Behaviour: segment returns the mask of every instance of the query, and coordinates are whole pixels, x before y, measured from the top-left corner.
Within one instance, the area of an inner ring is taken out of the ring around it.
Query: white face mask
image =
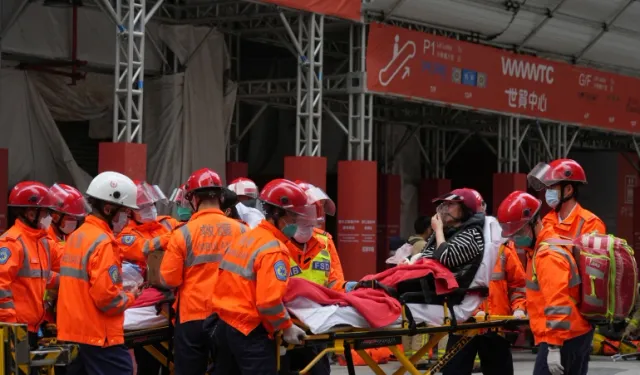
[[[145,207],[139,210],[135,211],[134,216],[135,214],[136,221],[140,222],[141,223],[146,223],[154,221],[157,219],[157,211],[156,207],[152,205],[152,206]]]
[[[293,237],[296,241],[302,244],[303,244],[309,241],[313,235],[313,227],[305,226],[298,226],[295,233]]]
[[[115,217],[112,221],[113,230],[114,234],[118,234],[119,233],[123,230],[126,225],[128,221],[128,217],[126,212],[122,211],[121,210]]]
[[[46,216],[42,218],[41,218],[38,224],[40,229],[47,230],[48,230],[50,226],[52,221],[52,217],[49,215]]]
[[[61,232],[68,235],[70,234],[77,229],[78,223],[76,220],[66,220],[61,224],[59,228]]]

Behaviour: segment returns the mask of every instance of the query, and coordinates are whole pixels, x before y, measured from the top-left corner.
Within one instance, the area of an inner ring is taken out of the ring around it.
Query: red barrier
[[[493,173],[493,213],[496,214],[500,203],[511,193],[516,190],[527,191],[527,183],[526,174],[516,173]]]
[[[9,226],[8,219],[8,213],[7,202],[9,193],[8,190],[9,154],[9,150],[2,148],[0,151],[0,234],[7,230]]]
[[[231,183],[234,180],[238,178],[243,177],[248,178],[248,163],[244,162],[226,162],[226,181],[227,185]]]
[[[147,148],[146,144],[130,143],[116,143],[104,142],[99,144],[99,159],[98,168],[99,172],[112,171],[121,173],[132,179],[146,181]]]
[[[362,277],[376,272],[376,228],[377,206],[377,163],[370,161],[338,161],[338,193],[337,198],[338,212],[337,247],[346,280],[358,280]]]
[[[327,158],[323,157],[297,156],[286,156],[284,159],[284,178],[294,181],[297,180],[301,180],[314,185],[326,191]]]
[[[401,176],[384,174],[378,176],[378,213],[377,218],[378,222],[377,229],[377,273],[382,271],[387,268],[385,261],[389,258],[390,244],[390,238],[400,235],[401,206]]]
[[[519,55],[500,49],[382,24],[371,24],[369,34],[367,52],[367,87],[372,91],[428,100],[433,102],[459,105],[467,108],[488,110],[528,116],[560,122],[594,126],[609,130],[618,130],[637,133],[636,125],[640,124],[640,80],[633,78],[534,57]]]
[[[337,17],[361,22],[362,18],[361,12],[362,8],[362,0],[260,0],[263,2],[270,3],[290,8]]]

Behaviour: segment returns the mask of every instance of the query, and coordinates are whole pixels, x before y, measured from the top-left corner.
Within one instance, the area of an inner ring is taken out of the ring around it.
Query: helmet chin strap
[[[573,198],[573,194],[569,195],[571,196],[566,197],[564,193],[564,188],[571,184],[563,183],[561,186],[559,197],[559,202],[556,206],[554,210],[558,214],[562,208],[563,205],[568,201]]]
[[[33,220],[29,220],[27,216],[24,213],[19,215],[22,219],[30,228],[35,229],[39,229],[38,224],[41,211],[41,208],[36,208],[35,211],[35,219]]]

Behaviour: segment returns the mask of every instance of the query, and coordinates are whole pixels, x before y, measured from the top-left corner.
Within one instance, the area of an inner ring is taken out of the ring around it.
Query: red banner
[[[476,109],[523,115],[535,118],[628,132],[637,133],[640,122],[640,80],[633,78],[534,57],[526,56],[490,47],[381,24],[371,24],[367,52],[367,84],[370,91],[415,98]]]
[[[362,20],[361,12],[362,8],[362,0],[260,0],[263,2],[270,3],[281,6],[335,17],[358,21]]]

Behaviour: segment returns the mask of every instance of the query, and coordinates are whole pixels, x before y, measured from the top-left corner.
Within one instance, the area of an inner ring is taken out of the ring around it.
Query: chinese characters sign
[[[295,9],[341,18],[357,21],[361,21],[362,0],[261,0],[262,2],[269,3]]]
[[[370,91],[424,99],[442,104],[453,104],[469,108],[515,114],[561,122],[635,133],[640,126],[640,80],[633,78],[522,55],[485,46],[381,24],[371,24],[367,52],[367,86]]]

